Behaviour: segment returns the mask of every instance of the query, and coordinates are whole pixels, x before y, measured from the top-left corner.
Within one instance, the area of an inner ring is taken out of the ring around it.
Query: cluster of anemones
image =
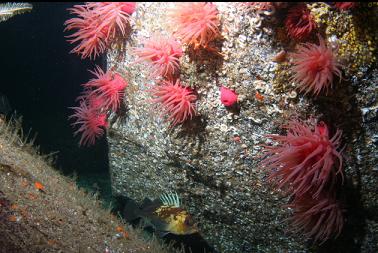
[[[79,43],[71,52],[80,55],[82,59],[87,58],[94,59],[105,51],[111,44],[118,35],[125,36],[129,27],[130,15],[135,11],[136,5],[134,2],[88,2],[82,5],[76,5],[68,11],[77,16],[64,22],[66,26],[65,30],[77,30],[72,34],[67,36],[69,43]],[[123,98],[127,82],[117,73],[110,71],[104,72],[98,67],[93,71],[89,71],[97,77],[84,84],[84,93],[78,98],[80,106],[71,108],[76,112],[68,118],[75,120],[73,126],[79,125],[79,128],[75,131],[75,135],[81,133],[81,137],[79,145],[93,145],[97,139],[104,134],[104,128],[108,128],[107,114],[110,110],[117,111]]]
[[[152,77],[162,77],[163,81],[152,87],[149,91],[153,97],[152,101],[160,108],[162,113],[167,120],[174,126],[192,118],[195,114],[195,109],[194,104],[197,98],[192,89],[182,84],[178,79],[179,69],[179,59],[182,55],[181,44],[176,41],[174,37],[180,38],[181,42],[195,48],[202,47],[210,50],[208,44],[220,36],[220,32],[218,28],[220,24],[218,16],[218,11],[215,5],[211,3],[197,2],[192,3],[184,3],[176,4],[174,8],[170,9],[168,16],[171,23],[175,30],[172,37],[165,38],[159,35],[155,35],[144,41],[144,47],[135,49],[134,52],[139,58],[137,62],[142,61],[147,62],[150,66]]]
[[[119,109],[122,100],[124,96],[124,91],[128,84],[122,77],[121,75],[110,70],[104,73],[104,71],[98,67],[93,71],[89,71],[96,76],[88,82],[82,85],[84,89],[83,95],[78,98],[80,105],[79,107],[72,107],[75,113],[68,118],[76,120],[72,125],[75,126],[79,125],[79,128],[75,131],[75,135],[81,133],[81,138],[78,145],[93,145],[97,139],[103,135],[104,129],[108,127],[107,114],[110,110],[115,111]]]
[[[80,43],[70,52],[79,54],[83,58],[94,58],[103,53],[109,46],[117,34],[125,35],[129,22],[129,17],[135,10],[135,2],[89,2],[83,5],[76,5],[68,10],[73,14],[77,16],[70,19],[65,22],[66,27],[65,30],[78,30],[67,37],[70,43]]]
[[[180,58],[183,54],[181,44],[172,37],[164,37],[160,35],[154,35],[150,38],[143,41],[144,47],[134,49],[134,53],[139,58],[136,62],[145,61],[150,67],[151,77],[158,78],[162,78],[163,80],[150,88],[148,91],[153,98],[152,101],[160,111],[162,116],[169,122],[172,127],[185,121],[192,118],[195,113],[195,109],[194,104],[197,98],[189,87],[182,85],[178,78],[180,66]]]
[[[163,78],[163,82],[162,80],[148,90],[153,98],[152,101],[160,111],[162,116],[169,122],[172,127],[185,121],[192,118],[195,113],[195,109],[194,104],[197,98],[193,93],[192,89],[181,84],[178,78],[179,70],[180,67],[179,60],[182,55],[181,45],[172,37],[166,38],[154,35],[152,38],[144,41],[144,47],[135,49],[134,52],[140,58],[135,62],[144,61],[150,65],[151,77]]]
[[[327,125],[323,122],[316,124],[307,124],[294,119],[285,127],[287,130],[287,135],[269,135],[268,137],[279,144],[272,146],[265,146],[265,152],[266,156],[262,162],[262,166],[268,171],[269,175],[268,179],[276,188],[281,190],[292,197],[289,205],[294,211],[293,217],[291,218],[294,231],[302,232],[305,235],[312,238],[317,242],[323,242],[335,235],[339,235],[343,226],[343,217],[341,208],[336,199],[335,194],[337,187],[343,182],[342,159],[340,152],[340,147],[341,131],[337,130],[331,138],[329,132]]]

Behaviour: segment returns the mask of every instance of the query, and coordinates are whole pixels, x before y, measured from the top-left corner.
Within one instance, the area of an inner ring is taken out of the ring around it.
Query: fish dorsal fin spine
[[[173,193],[165,193],[160,196],[160,200],[162,201],[163,205],[169,206],[180,207],[181,205],[180,199],[177,193],[175,192]]]

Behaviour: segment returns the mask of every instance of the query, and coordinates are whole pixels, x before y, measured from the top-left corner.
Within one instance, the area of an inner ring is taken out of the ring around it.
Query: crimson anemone
[[[195,106],[194,104],[197,98],[189,87],[182,86],[179,80],[174,81],[165,81],[160,85],[156,85],[152,88],[149,91],[154,98],[152,102],[157,104],[158,108],[161,110],[161,114],[166,116],[166,121],[171,122],[171,127],[184,122],[185,121],[192,118],[195,114]]]
[[[124,89],[128,86],[127,82],[123,79],[121,75],[113,72],[109,70],[105,73],[101,68],[97,66],[95,70],[90,72],[97,77],[92,79],[84,85],[88,97],[97,97],[97,103],[104,103],[100,106],[106,110],[110,109],[114,111],[117,111],[124,96]]]
[[[323,38],[319,36],[319,45],[308,43],[301,44],[297,50],[297,52],[291,54],[293,61],[293,65],[291,70],[294,74],[291,80],[297,83],[298,87],[301,92],[310,93],[317,95],[324,90],[327,92],[332,85],[334,75],[337,75],[341,80],[341,73],[340,68],[343,66],[338,61],[336,56],[332,48],[327,47]]]
[[[301,3],[303,4],[298,4],[290,8],[288,12],[287,16],[285,20],[285,25],[288,33],[290,37],[294,39],[301,40],[307,38],[316,27],[316,24],[313,16],[310,11],[305,4]]]
[[[170,10],[169,17],[173,26],[176,30],[175,35],[179,37],[182,42],[196,47],[200,46],[207,47],[208,43],[212,41],[217,38],[220,34],[219,28],[220,22],[218,16],[218,11],[215,4],[206,2],[192,2],[190,3],[176,3],[175,8]]]
[[[294,210],[293,216],[289,219],[292,225],[291,230],[296,233],[305,235],[306,238],[311,238],[316,242],[322,243],[331,238],[332,237],[337,237],[341,232],[344,224],[343,211],[340,205],[332,194],[322,194],[318,199],[314,199],[309,195],[305,195],[294,200],[289,206],[293,208]]]
[[[118,30],[123,36],[126,31],[126,27],[129,23],[129,17],[135,9],[135,3],[127,2],[90,2],[83,5],[76,5],[72,8],[68,9],[70,13],[77,16],[68,20],[63,24],[66,26],[65,30],[78,30],[71,35],[66,36],[71,44],[76,43],[80,43],[70,52],[79,54],[83,59],[88,57],[91,59],[95,59],[98,55],[103,53],[109,45],[115,36]]]
[[[314,127],[305,123],[293,120],[286,126],[287,130],[287,135],[267,135],[274,141],[279,143],[275,146],[265,146],[266,157],[262,162],[263,167],[269,170],[269,180],[275,184],[280,189],[284,190],[297,198],[308,194],[316,198],[320,195],[322,191],[333,191],[339,176],[343,181],[342,163],[342,157],[339,150],[342,132],[338,129],[331,139],[330,137],[327,125],[322,121]]]
[[[336,2],[335,1],[334,6],[340,10],[344,10],[343,11],[355,8],[358,4],[357,2]]]
[[[98,112],[97,108],[93,108],[87,105],[86,101],[81,101],[79,107],[74,107],[70,108],[75,111],[74,114],[69,117],[69,119],[76,119],[72,126],[80,125],[80,127],[75,131],[74,135],[81,133],[81,137],[79,143],[80,146],[86,146],[93,145],[98,138],[102,136],[104,132],[104,128],[108,128],[107,118],[106,114]]]
[[[135,54],[139,56],[139,60],[136,62],[143,61],[147,61],[151,67],[151,76],[160,76],[170,78],[178,73],[179,67],[179,60],[182,55],[181,45],[172,38],[173,37],[167,38],[155,35],[150,39],[144,41],[144,48],[138,48],[134,50]]]

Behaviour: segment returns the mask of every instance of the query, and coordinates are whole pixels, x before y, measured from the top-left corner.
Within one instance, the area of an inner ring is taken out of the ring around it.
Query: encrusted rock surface
[[[145,197],[155,198],[163,192],[177,191],[188,209],[200,223],[201,234],[220,252],[306,252],[315,248],[308,248],[305,239],[292,234],[286,220],[291,211],[283,206],[288,200],[266,184],[264,172],[259,169],[261,145],[268,141],[263,135],[271,133],[279,133],[281,125],[293,114],[306,119],[312,115],[323,119],[334,128],[339,127],[344,131],[345,152],[347,157],[345,168],[348,180],[345,185],[345,204],[347,211],[346,232],[336,241],[339,246],[349,239],[353,238],[352,246],[362,248],[364,253],[378,250],[377,241],[378,202],[377,131],[377,70],[361,66],[361,75],[349,75],[342,82],[337,83],[329,96],[321,96],[315,99],[295,92],[295,85],[287,81],[286,63],[275,63],[271,59],[284,49],[292,49],[293,45],[282,42],[276,32],[282,23],[247,10],[239,4],[217,3],[221,21],[222,41],[217,42],[223,57],[206,53],[194,56],[187,52],[181,60],[181,82],[196,89],[198,96],[196,118],[171,129],[149,102],[148,86],[155,84],[155,80],[150,79],[148,69],[142,64],[133,64],[135,58],[132,53],[132,47],[142,47],[141,41],[155,33],[170,34],[166,20],[166,11],[173,4],[161,3],[139,3],[137,11],[133,16],[132,33],[122,52],[113,49],[108,55],[108,64],[124,75],[130,83],[126,91],[125,106],[122,117],[113,114],[114,121],[108,133],[110,166],[112,175],[112,186],[114,195],[125,195],[141,202]],[[235,90],[239,95],[238,109],[227,109],[221,104],[219,89],[221,85]],[[350,227],[365,221],[366,226]],[[341,18],[350,13],[340,13]],[[331,247],[326,243],[323,248]]]

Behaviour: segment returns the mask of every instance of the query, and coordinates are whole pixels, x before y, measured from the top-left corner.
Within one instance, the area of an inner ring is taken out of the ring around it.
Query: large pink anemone
[[[332,85],[335,74],[341,79],[341,73],[340,68],[343,66],[338,61],[336,56],[332,48],[327,47],[323,38],[319,36],[319,45],[308,43],[301,44],[296,53],[291,54],[293,61],[293,65],[291,69],[293,76],[291,80],[297,83],[298,87],[301,92],[310,93],[317,95],[324,90],[327,92]]]
[[[96,103],[104,103],[100,106],[106,110],[110,109],[114,111],[117,111],[124,96],[125,89],[129,84],[124,80],[120,74],[112,72],[111,70],[104,72],[101,68],[97,66],[95,70],[90,72],[96,76],[88,82],[83,85],[86,90],[85,92],[87,96],[92,98],[92,100],[96,97]]]
[[[273,182],[277,187],[297,197],[307,194],[317,198],[323,190],[328,191],[333,191],[339,176],[343,181],[342,161],[342,157],[339,150],[341,136],[342,132],[338,129],[331,139],[328,128],[324,122],[321,122],[314,127],[294,120],[287,125],[287,135],[268,135],[272,140],[279,143],[275,146],[265,146],[266,157],[262,162],[263,167],[269,171],[269,180]]]
[[[195,114],[195,102],[197,98],[192,92],[191,88],[182,86],[179,80],[176,80],[176,82],[170,81],[165,81],[160,85],[156,85],[152,87],[149,91],[154,98],[152,102],[157,104],[158,108],[162,111],[160,113],[166,117],[166,121],[171,122],[171,127],[184,122],[185,121],[192,118]]]
[[[127,2],[90,2],[83,5],[76,5],[72,8],[69,9],[70,13],[75,15],[76,17],[70,19],[65,22],[66,27],[65,30],[78,30],[67,37],[70,43],[80,43],[70,52],[79,54],[83,58],[96,58],[98,55],[103,53],[112,41],[118,32],[124,36],[126,32],[126,28],[129,23],[129,18],[135,9],[135,3]]]
[[[138,48],[134,50],[135,54],[139,56],[139,60],[136,62],[143,61],[148,62],[151,67],[151,76],[159,76],[164,77],[171,78],[178,73],[179,67],[179,60],[182,55],[182,50],[181,45],[172,37],[166,38],[156,35],[151,38],[144,41],[144,48]]]
[[[291,222],[291,230],[296,233],[303,235],[308,238],[312,238],[314,242],[322,243],[331,238],[332,237],[337,237],[341,232],[344,224],[343,211],[340,205],[333,194],[322,194],[317,200],[308,195],[296,198],[294,200],[289,206],[294,210],[293,216],[289,219]]]
[[[220,22],[218,16],[218,11],[216,7],[213,3],[203,2],[191,2],[189,3],[176,3],[175,8],[170,11],[169,16],[172,24],[176,29],[175,35],[179,37],[182,42],[196,47],[200,46],[207,47],[208,43],[219,37],[220,33],[219,28]]]
[[[79,143],[80,146],[86,146],[93,145],[98,138],[102,136],[104,132],[104,128],[108,128],[107,117],[105,113],[99,113],[98,108],[93,108],[87,105],[85,101],[81,101],[79,107],[74,107],[70,108],[75,111],[74,114],[69,117],[69,119],[75,119],[75,122],[71,124],[74,126],[79,125],[79,128],[75,131],[74,135],[81,133],[81,137]]]

